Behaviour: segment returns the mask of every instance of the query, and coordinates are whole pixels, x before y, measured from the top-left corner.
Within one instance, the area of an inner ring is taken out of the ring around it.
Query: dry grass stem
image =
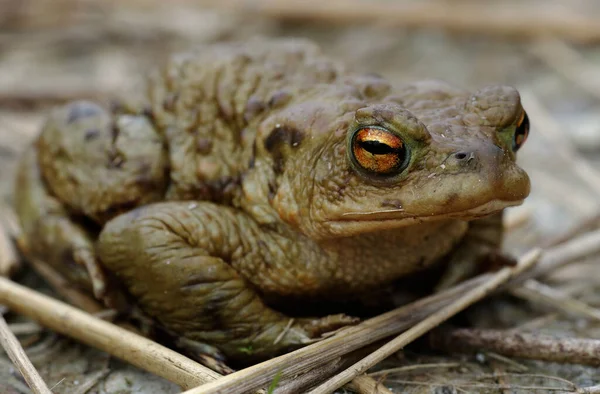
[[[73,394],[85,394],[95,386],[99,382],[110,373],[110,369],[106,368],[95,373],[79,386]]]
[[[71,306],[15,283],[5,278],[0,278],[0,301],[13,311],[29,317],[37,321],[44,326],[64,335],[74,338],[88,345],[104,351],[133,365],[162,377],[181,386],[185,389],[197,386],[216,379],[221,376],[215,372],[185,357],[178,353],[141,336],[102,320]]]
[[[495,352],[486,352],[486,357],[497,362],[498,363],[502,363],[508,366],[517,371],[522,372],[526,372],[530,369],[528,367],[502,355],[494,353]]]
[[[390,390],[383,385],[383,383],[376,380],[369,376],[365,375],[359,375],[352,380],[348,385],[348,387],[359,394],[394,394]]]
[[[366,6],[364,2],[359,0],[331,0],[327,1],[309,0],[255,0],[250,2],[243,0],[222,0],[220,1],[206,1],[202,4],[224,9],[258,14],[271,18],[281,19],[308,20],[312,22],[349,24],[358,23],[377,23],[409,28],[426,28],[445,29],[452,32],[506,36],[517,38],[536,38],[554,36],[579,42],[592,42],[600,40],[600,27],[595,16],[572,12],[570,9],[562,9],[558,12],[541,12],[534,5],[516,4],[509,7],[490,4],[481,5],[473,2],[463,4],[456,3],[449,7],[444,2],[404,2],[372,1]]]
[[[2,314],[0,312],[0,343],[15,366],[19,371],[31,389],[36,394],[52,394],[52,393],[43,380],[29,359],[16,337],[10,330]],[[0,278],[1,280],[7,280],[3,278]]]
[[[460,367],[461,364],[456,362],[451,362],[447,363],[432,363],[411,365],[393,368],[386,369],[370,373],[367,375],[374,377],[399,373],[411,372],[416,370],[427,369],[455,368]]]
[[[430,337],[431,347],[449,352],[462,352],[491,351],[509,357],[540,360],[563,363],[581,364],[595,366],[600,366],[600,340],[556,337],[531,333],[519,332],[512,330],[453,329],[455,330],[440,330],[433,333]]]
[[[541,254],[540,250],[535,249],[521,258],[516,267],[506,267],[496,273],[484,283],[467,292],[449,305],[432,314],[359,362],[311,391],[310,394],[326,394],[338,388],[383,360],[432,329],[469,306],[487,296],[510,279],[531,268],[538,260]]]
[[[542,303],[558,309],[567,314],[576,314],[588,318],[600,321],[600,310],[592,307],[585,303],[571,297],[563,292],[553,288],[535,280],[528,280],[523,286],[514,288],[510,290],[511,294],[528,301]]]

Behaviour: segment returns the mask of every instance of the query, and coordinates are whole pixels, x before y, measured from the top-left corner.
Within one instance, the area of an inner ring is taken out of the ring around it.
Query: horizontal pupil
[[[377,155],[383,155],[387,154],[398,153],[396,149],[393,148],[386,144],[376,141],[368,140],[370,141],[360,141],[359,144],[361,148],[372,154]]]

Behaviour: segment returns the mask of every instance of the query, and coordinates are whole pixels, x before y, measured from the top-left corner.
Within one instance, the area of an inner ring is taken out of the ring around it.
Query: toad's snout
[[[447,173],[461,174],[465,176],[465,186],[470,185],[470,190],[475,190],[478,195],[486,195],[504,201],[516,201],[524,199],[530,193],[530,182],[527,175],[514,161],[508,154],[495,144],[481,141],[471,145],[461,147],[448,154],[443,166]],[[468,189],[462,192],[468,193]]]

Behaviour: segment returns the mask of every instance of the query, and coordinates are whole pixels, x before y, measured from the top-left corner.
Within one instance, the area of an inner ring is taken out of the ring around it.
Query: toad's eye
[[[516,128],[513,140],[513,151],[517,151],[525,142],[529,134],[529,130],[530,126],[529,120],[527,114],[523,111],[521,116],[519,120],[516,125]]]
[[[353,137],[351,147],[354,160],[362,169],[372,173],[383,175],[389,175],[398,173],[405,167],[408,161],[408,152],[403,140],[395,134],[383,129],[372,127],[366,127],[356,131]]]

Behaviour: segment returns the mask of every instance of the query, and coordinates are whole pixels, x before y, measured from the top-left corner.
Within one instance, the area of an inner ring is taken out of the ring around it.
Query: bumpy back
[[[335,82],[344,72],[342,66],[323,56],[317,46],[305,40],[292,39],[260,40],[241,43],[227,43],[200,47],[192,52],[173,57],[166,65],[151,76],[146,92],[154,121],[159,132],[163,133],[167,142],[171,169],[171,182],[167,194],[167,199],[199,199],[227,203],[231,201],[239,190],[240,178],[250,160],[258,123],[273,110],[284,105],[300,92],[317,84]]]

